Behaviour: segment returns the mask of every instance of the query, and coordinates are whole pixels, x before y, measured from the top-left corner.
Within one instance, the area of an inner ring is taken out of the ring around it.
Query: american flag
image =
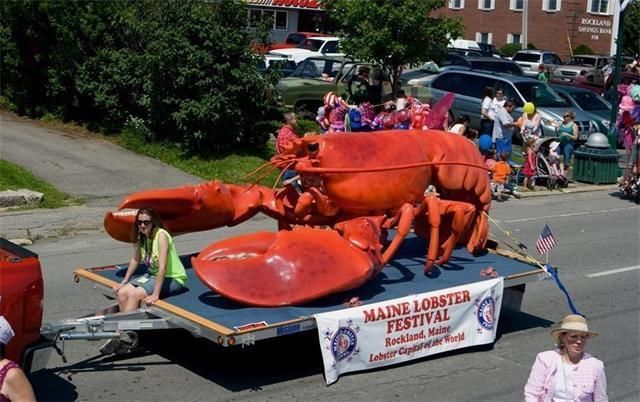
[[[536,243],[536,249],[539,254],[546,254],[557,244],[555,239],[553,235],[550,230],[549,226],[546,223]]]

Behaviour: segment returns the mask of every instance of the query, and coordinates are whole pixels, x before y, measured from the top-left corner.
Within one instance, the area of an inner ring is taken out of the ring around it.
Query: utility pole
[[[522,49],[527,49],[528,45],[528,0],[523,0],[522,20],[522,24],[521,41]]]

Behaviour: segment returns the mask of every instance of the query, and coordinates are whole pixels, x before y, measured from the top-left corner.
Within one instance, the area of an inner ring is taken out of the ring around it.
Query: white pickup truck
[[[296,47],[292,48],[274,50],[267,53],[270,55],[285,57],[290,60],[294,61],[297,64],[309,57],[319,56],[341,57],[345,55],[340,50],[339,44],[340,38],[336,37],[320,37],[315,37],[307,38]]]

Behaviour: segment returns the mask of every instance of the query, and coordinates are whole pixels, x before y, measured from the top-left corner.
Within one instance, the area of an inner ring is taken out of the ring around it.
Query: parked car
[[[340,38],[336,37],[311,37],[306,39],[294,48],[274,50],[269,52],[268,55],[283,56],[293,61],[297,64],[309,57],[320,56],[341,57],[345,54],[341,52],[339,44]]]
[[[447,69],[472,70],[503,73],[515,75],[524,76],[524,73],[518,64],[512,61],[505,59],[500,59],[492,57],[469,57],[464,60],[464,64],[456,65],[451,65],[437,69],[440,71],[434,71],[434,68],[427,63],[423,68],[405,73],[401,77],[403,81],[412,86],[426,86],[432,79],[434,74],[436,74]]]
[[[551,84],[551,87],[564,99],[571,103],[574,107],[579,108],[585,112],[598,126],[598,131],[607,134],[610,128],[611,111],[612,107],[610,103],[606,101],[603,97],[589,90],[574,86]]]
[[[516,106],[512,114],[515,120],[522,115],[524,103],[529,101],[535,104],[542,117],[543,136],[556,136],[556,128],[562,121],[562,116],[565,110],[573,110],[576,114],[576,123],[579,129],[579,139],[585,141],[590,134],[596,131],[596,124],[580,109],[572,106],[569,102],[564,99],[547,84],[532,78],[495,73],[489,73],[477,71],[449,70],[441,73],[432,80],[430,84],[432,102],[436,102],[449,91],[456,94],[453,105],[450,111],[450,119],[455,120],[463,114],[469,115],[472,128],[480,129],[480,114],[483,91],[486,86],[495,89],[502,88],[507,99],[513,101]]]
[[[323,37],[328,35],[315,32],[290,32],[285,39],[285,41],[272,44],[269,48],[268,51],[289,48],[293,48],[297,46],[305,40],[309,38],[316,37]]]
[[[322,56],[307,58],[297,66],[296,70],[288,77],[281,79],[276,86],[285,109],[315,113],[323,103],[323,96],[329,92],[333,92],[349,103],[353,103],[354,87],[354,78],[362,66],[370,69],[370,84],[368,88],[368,99],[372,104],[377,105],[393,98],[390,74],[381,67],[373,64],[359,62],[340,57],[328,57]],[[406,88],[406,93],[424,101],[429,99],[427,88]]]
[[[604,80],[603,67],[608,64],[609,56],[589,55],[573,55],[566,65],[559,66],[554,70],[553,75],[554,78],[570,82],[575,80],[583,69],[586,73],[586,82],[604,85]]]
[[[472,70],[481,70],[502,73],[520,76],[525,76],[525,74],[521,67],[516,62],[505,59],[499,59],[495,57],[467,57]]]
[[[552,74],[556,67],[563,65],[559,56],[554,52],[542,50],[518,50],[512,58],[523,70],[526,76],[537,77],[539,65],[543,64],[548,67]]]

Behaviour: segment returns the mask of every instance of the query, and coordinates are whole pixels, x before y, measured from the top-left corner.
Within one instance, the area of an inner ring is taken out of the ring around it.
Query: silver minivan
[[[524,103],[529,101],[534,103],[542,118],[543,136],[557,136],[556,128],[562,121],[562,116],[565,110],[572,110],[576,115],[575,123],[579,126],[579,141],[585,141],[590,134],[597,131],[597,124],[591,120],[589,116],[579,109],[574,107],[568,102],[557,94],[549,85],[532,78],[509,75],[485,73],[476,71],[456,70],[448,70],[437,75],[429,84],[431,91],[433,104],[448,92],[455,93],[454,103],[450,111],[450,119],[456,120],[461,114],[467,114],[470,118],[472,128],[480,129],[481,104],[485,87],[491,87],[495,93],[497,89],[503,89],[506,98],[514,102],[515,106],[512,116],[516,119],[522,115]]]

